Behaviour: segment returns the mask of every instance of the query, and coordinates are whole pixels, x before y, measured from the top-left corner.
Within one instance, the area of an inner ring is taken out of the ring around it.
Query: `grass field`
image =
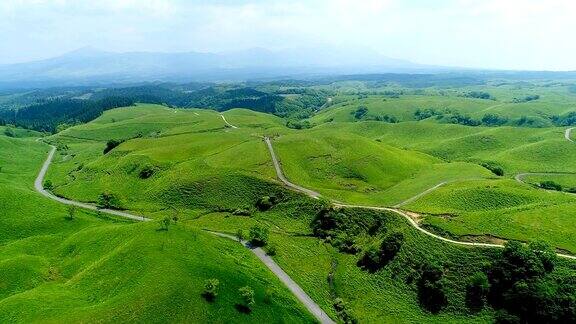
[[[104,191],[118,196],[116,208],[132,210],[157,219],[178,214],[179,221],[167,231],[158,231],[159,223],[133,224],[81,211],[73,221],[65,220],[66,209],[39,196],[33,191],[32,182],[48,147],[35,141],[36,133],[22,134],[15,138],[0,136],[8,153],[0,160],[4,211],[0,271],[9,279],[2,282],[0,316],[4,321],[34,321],[41,317],[55,321],[89,321],[95,317],[105,321],[200,321],[229,318],[235,321],[312,322],[312,318],[272,274],[239,244],[212,236],[201,229],[209,229],[233,234],[257,224],[271,230],[270,242],[278,248],[274,260],[334,319],[334,298],[343,298],[359,322],[391,321],[395,322],[492,323],[494,312],[490,307],[475,313],[466,307],[464,288],[470,275],[483,269],[498,251],[454,246],[419,233],[398,215],[358,210],[343,211],[356,219],[384,218],[384,230],[375,234],[359,234],[355,243],[363,250],[393,230],[404,233],[406,240],[399,255],[383,269],[373,274],[356,266],[359,256],[340,252],[334,246],[313,236],[311,225],[320,203],[285,190],[278,182],[262,136],[271,136],[287,177],[295,183],[317,190],[329,198],[349,203],[388,206],[401,203],[443,182],[443,186],[401,207],[422,214],[423,225],[450,237],[471,240],[502,238],[524,240],[541,239],[562,250],[574,252],[574,197],[563,193],[546,191],[513,180],[515,174],[523,172],[572,172],[574,151],[559,128],[477,127],[443,124],[428,120],[392,124],[374,121],[326,123],[310,129],[296,131],[286,128],[283,120],[273,116],[237,109],[225,112],[226,120],[239,128],[228,127],[217,112],[206,110],[180,110],[147,104],[108,111],[91,123],[73,127],[47,139],[59,148],[48,175],[54,193],[72,199],[94,203]],[[445,271],[447,304],[440,313],[431,313],[420,307],[415,283],[410,281],[419,265],[414,260],[439,262]],[[234,306],[238,301],[238,288],[248,284],[256,290],[256,303],[250,315],[239,313]],[[200,297],[204,280],[215,276],[221,281],[221,292],[213,305]],[[254,204],[265,195],[281,198],[269,211],[259,211]],[[488,162],[503,168],[504,176],[497,176],[480,164]],[[105,155],[103,151],[110,139],[121,143]],[[17,210],[24,210],[30,219],[15,216]],[[25,207],[16,207],[21,198]]]
[[[269,270],[247,250],[234,242],[216,237],[181,222],[171,226],[168,231],[159,231],[160,224],[154,222],[133,224],[94,213],[78,210],[73,220],[66,220],[67,211],[64,206],[40,196],[33,188],[34,179],[49,148],[31,138],[10,138],[0,135],[0,167],[0,214],[0,322],[7,322],[207,322],[233,321],[238,322],[313,322],[313,319]],[[237,290],[247,284],[255,290],[256,303],[249,314],[240,313],[234,305],[241,301]],[[218,278],[221,283],[218,297],[214,303],[208,303],[201,296],[205,279]]]

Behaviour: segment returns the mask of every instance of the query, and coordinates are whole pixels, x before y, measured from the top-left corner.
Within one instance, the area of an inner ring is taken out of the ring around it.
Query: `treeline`
[[[448,109],[425,108],[416,110],[413,116],[418,121],[430,118],[434,118],[440,122],[454,124],[458,124],[468,126],[486,126],[490,127],[506,125],[524,127],[542,127],[549,126],[550,124],[561,127],[568,126],[572,126],[576,125],[576,112],[570,112],[566,114],[547,117],[542,116],[538,118],[534,117],[522,116],[516,119],[510,119],[506,117],[495,114],[486,114],[480,119],[475,119],[470,116],[466,115],[454,110]]]
[[[401,253],[411,255],[415,239],[404,232],[385,214],[357,209],[337,209],[327,207],[320,209],[311,225],[314,236],[322,239],[342,253],[357,255],[357,266],[370,274],[374,274],[388,267],[392,276],[398,280],[402,280],[414,288],[421,307],[433,313],[437,313],[449,307],[454,301],[450,299],[459,294],[465,296],[465,305],[471,313],[479,312],[488,307],[495,310],[495,323],[576,323],[576,269],[558,260],[556,253],[550,246],[540,242],[526,244],[514,241],[507,242],[503,249],[490,254],[490,260],[474,262],[470,264],[477,271],[463,272],[448,259],[440,257],[428,260],[424,258],[416,260],[412,256],[408,258]],[[459,292],[449,290],[459,288]]]
[[[260,112],[271,113],[283,117],[289,117],[297,120],[307,118],[318,108],[324,104],[328,95],[324,92],[305,88],[280,88],[273,84],[256,85],[252,87],[232,85],[189,84],[185,85],[162,84],[102,90],[94,94],[92,98],[105,98],[111,96],[125,97],[130,98],[136,102],[162,104],[169,106],[188,108],[204,108],[222,111],[234,108],[244,108]]]
[[[100,116],[104,111],[115,108],[134,105],[134,101],[128,98],[114,97],[109,97],[99,100],[59,99],[50,100],[43,103],[33,105],[16,110],[2,111],[0,114],[0,124],[11,124],[16,126],[44,132],[48,132],[55,133],[59,125],[70,125],[88,122]]]

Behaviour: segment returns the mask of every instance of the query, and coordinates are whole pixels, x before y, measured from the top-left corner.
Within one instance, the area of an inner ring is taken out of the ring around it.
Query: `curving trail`
[[[571,133],[574,128],[575,130],[575,127],[571,127],[573,128],[569,128],[565,130],[565,139],[571,142],[575,142],[574,141],[571,137]]]
[[[393,212],[403,217],[408,221],[410,225],[424,234],[434,238],[448,243],[466,246],[494,248],[502,248],[505,246],[498,244],[467,242],[458,241],[446,238],[428,231],[420,226],[411,216],[401,210],[395,208],[374,206],[356,205],[345,204],[333,201],[331,201],[333,206],[343,208],[360,208],[372,210]],[[269,138],[265,136],[265,140],[271,155],[277,175],[281,182],[288,187],[294,190],[307,194],[313,198],[319,199],[320,194],[292,183],[285,178]],[[575,260],[576,260],[576,256],[559,253],[556,254],[560,257]],[[314,196],[309,194],[313,192]]]
[[[224,115],[221,112],[220,114],[221,118],[222,118],[226,125],[234,129],[237,129],[238,127],[229,123],[226,119]]]
[[[301,301],[304,305],[316,318],[321,323],[335,323],[306,293],[297,283],[292,280],[261,248],[252,248],[244,241],[240,242],[255,254],[259,260],[267,266],[280,281],[284,283],[297,299]],[[152,219],[116,210],[106,209],[101,209],[94,205],[61,198],[56,196],[44,189],[43,185],[45,176],[56,151],[56,146],[50,145],[51,148],[45,161],[35,181],[34,186],[37,191],[46,197],[66,205],[71,205],[90,210],[100,211],[109,214],[137,221],[151,221]],[[235,237],[226,234],[209,231],[211,233],[223,237],[230,238],[235,240]]]
[[[251,247],[247,241],[241,240],[240,243],[250,250],[264,263],[293,294],[308,310],[309,312],[313,314],[320,323],[335,323],[306,293],[290,276],[283,271],[271,257],[267,255],[263,249]],[[210,233],[215,235],[233,240],[238,241],[236,237],[227,234],[206,230]]]
[[[416,195],[397,204],[392,207],[397,208],[410,203],[435,190],[442,186],[446,185],[449,182],[445,181],[444,181]]]
[[[321,194],[312,190],[303,187],[292,183],[288,181],[284,175],[278,159],[273,149],[272,144],[269,137],[263,137],[266,143],[272,159],[278,178],[287,186],[294,190],[305,194],[315,199],[319,199]]]
[[[38,192],[46,197],[66,205],[76,206],[82,208],[90,210],[99,211],[109,214],[133,220],[140,221],[150,221],[151,219],[143,216],[135,215],[128,213],[116,210],[108,209],[99,209],[96,205],[74,201],[59,197],[56,196],[46,190],[43,185],[45,176],[49,167],[51,163],[56,150],[56,146],[50,145],[51,149],[35,181],[34,186]]]

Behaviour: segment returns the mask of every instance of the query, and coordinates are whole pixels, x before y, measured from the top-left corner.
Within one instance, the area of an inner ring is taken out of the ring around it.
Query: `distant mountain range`
[[[209,53],[189,52],[177,53],[143,52],[112,53],[90,48],[83,48],[57,57],[33,62],[5,65],[0,65],[0,87],[43,87],[79,85],[116,84],[157,81],[185,82],[190,81],[230,81],[249,80],[347,74],[382,73],[390,72],[401,73],[416,73],[445,71],[451,69],[414,63],[407,61],[388,58],[367,49],[338,49],[321,47],[274,51],[258,48],[241,51],[221,53]]]

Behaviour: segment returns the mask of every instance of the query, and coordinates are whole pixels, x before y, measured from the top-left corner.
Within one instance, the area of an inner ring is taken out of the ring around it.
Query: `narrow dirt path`
[[[220,114],[221,118],[222,118],[226,125],[234,129],[237,129],[238,127],[229,123],[226,119],[224,115],[221,112]]]
[[[569,128],[565,130],[565,139],[571,142],[575,142],[574,141],[571,137],[571,134],[572,130],[576,127],[571,127],[573,128]]]
[[[442,186],[446,185],[449,182],[445,181],[438,184],[416,195],[397,204],[392,207],[397,208],[410,203],[435,190]]]
[[[414,219],[400,209],[385,207],[358,205],[353,205],[332,201],[333,206],[343,208],[360,208],[372,210],[393,212],[403,217],[416,229],[426,235],[448,243],[466,246],[497,248],[502,248],[505,246],[498,244],[467,242],[458,241],[446,238],[428,231],[420,226]],[[285,178],[271,143],[270,139],[266,136],[265,140],[271,155],[278,178],[288,187],[294,190],[307,194],[312,198],[319,199],[321,195],[318,193],[294,184],[290,182]],[[558,253],[557,254],[559,257],[576,260],[576,256]]]
[[[284,272],[270,256],[269,257],[263,249],[251,247],[247,241],[243,240],[239,242],[254,253],[279,279],[293,294],[296,298],[302,302],[309,312],[313,314],[320,323],[335,323],[306,293],[289,275]],[[233,240],[238,241],[236,237],[226,234],[207,230],[207,232],[215,235]]]

